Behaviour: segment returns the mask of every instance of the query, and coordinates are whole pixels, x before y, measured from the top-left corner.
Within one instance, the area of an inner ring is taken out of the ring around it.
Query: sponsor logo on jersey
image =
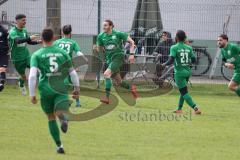
[[[17,44],[17,47],[26,47],[26,43],[20,43],[22,44]]]
[[[111,45],[107,45],[106,48],[105,46],[106,50],[112,50],[116,47],[115,46],[114,44],[109,44]]]
[[[116,35],[113,35],[112,38],[114,40],[117,38]]]
[[[231,55],[231,51],[229,49],[227,53],[229,56]]]

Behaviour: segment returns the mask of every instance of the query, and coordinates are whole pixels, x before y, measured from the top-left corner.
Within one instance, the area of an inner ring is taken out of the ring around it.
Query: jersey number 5
[[[50,71],[53,72],[59,71],[58,70],[58,63],[56,62],[57,58],[58,57],[51,57],[49,58],[50,62]]]

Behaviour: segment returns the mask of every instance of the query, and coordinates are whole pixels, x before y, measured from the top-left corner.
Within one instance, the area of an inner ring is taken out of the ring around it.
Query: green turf
[[[0,160],[68,160],[86,160],[90,159],[103,160],[157,160],[155,159],[167,160],[238,160],[240,156],[239,148],[240,146],[240,120],[239,113],[240,111],[239,98],[228,91],[226,85],[194,85],[191,90],[194,99],[202,109],[203,115],[199,116],[191,115],[186,115],[188,119],[182,119],[178,121],[168,121],[152,120],[143,118],[130,120],[126,119],[125,115],[136,115],[140,112],[142,116],[146,115],[155,114],[160,111],[171,116],[171,111],[176,107],[178,96],[175,92],[162,96],[140,99],[135,107],[127,106],[124,102],[120,100],[118,107],[113,111],[106,115],[99,118],[83,122],[71,122],[69,132],[65,135],[62,134],[62,139],[67,155],[57,155],[55,152],[55,146],[48,132],[47,120],[39,105],[34,106],[29,103],[29,98],[21,96],[16,86],[8,87],[0,96]],[[81,97],[83,107],[80,112],[90,111],[93,106],[98,104],[98,100],[86,97]],[[186,104],[183,110],[188,111]]]

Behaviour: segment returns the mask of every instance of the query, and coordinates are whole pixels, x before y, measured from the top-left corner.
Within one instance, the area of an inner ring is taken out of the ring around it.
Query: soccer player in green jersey
[[[87,63],[88,61],[87,59],[81,51],[79,46],[77,42],[75,40],[71,39],[72,34],[70,33],[72,33],[72,29],[71,25],[66,25],[64,26],[63,26],[62,30],[64,37],[60,39],[55,41],[54,44],[56,46],[66,51],[67,53],[70,57],[70,58],[74,58],[77,57],[82,56]],[[76,100],[76,107],[80,107],[81,105],[79,98],[77,99]]]
[[[38,35],[34,35],[28,36],[27,30],[25,29],[26,21],[26,16],[23,14],[19,14],[15,16],[16,22],[16,26],[11,29],[9,33],[9,37],[11,52],[11,58],[15,67],[15,68],[18,73],[20,77],[19,79],[19,83],[18,83],[23,95],[26,95],[26,89],[24,84],[27,78],[26,77],[25,72],[26,68],[29,68],[30,64],[30,55],[29,51],[27,47],[27,44],[34,45],[38,44],[42,41],[38,40]]]
[[[45,28],[42,32],[43,47],[34,53],[31,58],[31,65],[29,79],[29,91],[32,103],[35,104],[37,103],[37,99],[35,94],[35,90],[37,81],[37,72],[40,72],[39,82],[38,87],[40,95],[41,106],[43,110],[46,114],[48,118],[48,124],[51,135],[55,142],[57,146],[57,153],[64,153],[63,146],[60,137],[59,129],[56,121],[56,117],[58,117],[61,123],[61,130],[66,134],[68,127],[67,117],[62,114],[67,112],[70,106],[70,102],[68,96],[67,86],[64,85],[64,81],[68,75],[70,77],[74,87],[73,98],[77,98],[79,95],[79,83],[78,76],[72,65],[71,59],[67,53],[63,50],[57,47],[52,45],[54,36],[53,29]]]
[[[106,56],[106,62],[108,66],[108,67],[104,73],[105,83],[106,96],[102,97],[101,97],[100,101],[104,103],[109,104],[109,99],[112,82],[111,77],[115,80],[117,86],[120,86],[127,89],[131,90],[132,96],[136,99],[137,97],[136,86],[133,85],[131,86],[121,79],[120,72],[119,74],[121,66],[124,64],[124,56],[123,43],[125,42],[129,42],[130,46],[130,53],[129,60],[131,63],[134,62],[134,52],[135,46],[134,42],[128,34],[114,29],[113,21],[109,20],[105,20],[103,24],[103,32],[98,35],[97,40],[97,45],[96,49],[98,53],[100,50],[104,51]]]
[[[229,69],[234,70],[234,73],[232,79],[229,84],[228,86],[230,90],[234,92],[239,96],[240,96],[240,86],[239,88],[240,80],[240,47],[235,44],[231,43],[228,42],[228,36],[224,34],[223,34],[218,37],[218,45],[221,50],[222,60],[224,66]]]
[[[195,62],[195,55],[194,55],[192,47],[184,43],[187,37],[184,31],[180,30],[176,32],[176,39],[177,43],[171,47],[169,60],[163,64],[161,65],[164,67],[170,65],[174,62],[174,77],[177,88],[178,87],[180,94],[179,102],[177,110],[173,112],[176,113],[182,113],[182,109],[184,102],[185,100],[189,106],[195,111],[195,114],[201,114],[200,110],[192,99],[192,98],[188,92],[188,88],[187,87],[188,81],[191,75],[191,71],[190,64]]]

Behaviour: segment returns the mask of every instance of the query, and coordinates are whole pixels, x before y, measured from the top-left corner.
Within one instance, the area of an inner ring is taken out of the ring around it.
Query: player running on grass
[[[229,84],[228,87],[231,91],[234,91],[239,97],[240,95],[240,86],[239,88],[240,80],[240,47],[235,44],[231,43],[228,42],[228,36],[224,34],[223,34],[218,37],[218,45],[221,50],[222,60],[224,66],[229,69],[234,70],[234,73],[232,79]]]
[[[54,44],[56,46],[66,51],[67,53],[70,57],[72,60],[75,57],[81,56],[86,60],[84,61],[88,61],[87,59],[81,51],[79,46],[77,42],[72,39],[71,38],[72,34],[70,33],[72,33],[72,29],[71,25],[67,25],[63,26],[62,30],[64,37],[61,39],[55,41]],[[79,98],[77,99],[76,100],[76,107],[80,107],[81,105]]]
[[[38,86],[40,95],[41,106],[43,110],[46,114],[48,118],[48,124],[51,135],[55,142],[57,146],[57,153],[64,153],[63,146],[60,137],[59,129],[56,121],[56,117],[58,117],[61,123],[61,129],[65,134],[68,128],[68,124],[67,120],[63,114],[65,112],[67,112],[70,106],[67,89],[68,87],[64,85],[64,81],[68,75],[69,75],[74,86],[73,98],[77,98],[79,94],[79,83],[78,76],[72,65],[71,59],[67,53],[63,50],[57,47],[52,45],[53,41],[54,34],[52,29],[47,28],[42,31],[42,35],[43,47],[34,53],[31,58],[31,65],[29,79],[29,91],[32,103],[35,104],[37,103],[37,99],[35,94],[35,90],[37,79],[37,75],[38,69],[40,72],[39,82]]]
[[[180,94],[179,102],[177,110],[173,112],[176,113],[182,113],[182,109],[184,102],[185,100],[189,106],[195,111],[195,114],[201,114],[200,110],[192,99],[189,93],[188,94],[188,89],[187,87],[188,81],[191,75],[191,71],[190,64],[195,62],[195,55],[194,55],[192,47],[184,43],[187,37],[184,31],[180,30],[176,32],[176,39],[177,43],[171,47],[170,52],[170,56],[168,60],[168,61],[161,65],[164,67],[170,65],[174,62],[174,77],[177,88],[178,87]]]
[[[112,83],[111,77],[115,80],[117,86],[120,86],[127,89],[131,90],[132,94],[134,98],[138,98],[137,97],[136,87],[133,85],[131,86],[121,79],[120,72],[119,74],[121,66],[124,64],[124,56],[123,43],[125,42],[129,42],[130,46],[130,53],[129,60],[131,63],[134,62],[134,52],[135,46],[134,42],[128,34],[114,29],[114,25],[112,21],[110,20],[105,20],[103,24],[103,32],[98,35],[97,40],[97,45],[96,49],[99,53],[101,49],[102,50],[104,51],[106,55],[106,62],[108,66],[104,73],[105,83],[106,96],[102,97],[101,97],[100,101],[104,103],[109,104],[109,99]]]
[[[42,41],[38,40],[37,41],[38,35],[34,35],[28,36],[27,30],[25,29],[26,21],[26,16],[23,14],[19,14],[15,16],[16,22],[16,26],[11,29],[9,33],[9,38],[11,50],[11,58],[15,67],[15,68],[18,73],[20,77],[19,79],[19,83],[18,83],[23,95],[27,95],[26,90],[25,84],[24,84],[27,79],[25,73],[26,68],[29,68],[30,64],[30,55],[29,51],[27,47],[27,44],[34,45],[38,44]]]

